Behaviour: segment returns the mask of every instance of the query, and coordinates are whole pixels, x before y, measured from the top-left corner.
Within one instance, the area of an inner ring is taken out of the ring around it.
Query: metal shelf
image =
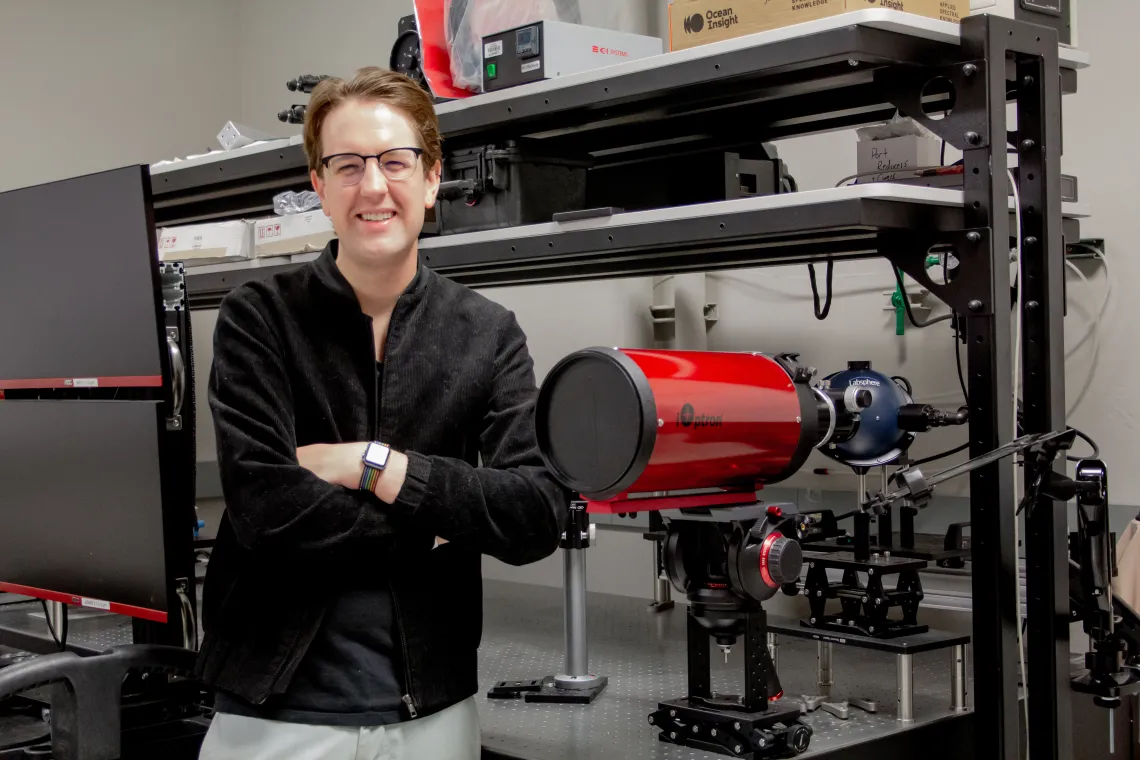
[[[620,214],[564,223],[551,223],[421,239],[420,248],[423,263],[451,279],[474,288],[732,269],[824,259],[840,260],[883,256],[885,246],[909,230],[950,232],[964,229],[963,191],[878,183]],[[273,277],[313,260],[320,254],[304,254],[187,268],[186,281],[191,308],[215,308],[230,290],[248,280]],[[1078,219],[1088,213],[1081,204],[1064,204],[1068,237],[1079,238]]]
[[[529,138],[541,141],[543,150],[590,157],[598,166],[712,148],[728,149],[769,140],[887,120],[896,112],[890,87],[876,80],[876,72],[917,61],[929,66],[948,65],[962,58],[961,37],[956,25],[893,10],[869,9],[760,33],[442,104],[436,109],[447,150],[505,139]],[[163,226],[271,214],[274,193],[309,188],[309,172],[299,137],[222,154],[217,153],[155,168],[152,184],[156,223]],[[1087,64],[1087,54],[1063,49],[1062,86],[1065,91],[1076,91],[1076,70]],[[929,108],[948,101],[945,88],[933,87],[925,98]]]

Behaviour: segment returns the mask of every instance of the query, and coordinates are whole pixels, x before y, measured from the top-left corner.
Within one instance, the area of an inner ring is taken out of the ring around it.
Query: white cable
[[[1013,422],[1012,439],[1016,440],[1019,436],[1017,415],[1021,369],[1022,318],[1024,287],[1021,226],[1022,220],[1019,191],[1011,170],[1007,170],[1007,175],[1013,195],[1015,210],[1016,272],[1017,300],[1015,316],[1015,344],[1012,356],[1013,372],[1012,384]],[[1017,623],[1016,627],[1019,662],[1026,697],[1023,704],[1025,714],[1026,738],[1026,760],[1029,760],[1028,747],[1029,742],[1028,677],[1026,667],[1021,615],[1022,603],[1020,576],[1019,571],[1016,586]],[[1016,468],[1016,458],[1013,485],[1013,507],[1015,511],[1020,500],[1020,473]],[[1019,552],[1020,540],[1019,518],[1015,515],[1014,528],[1015,552]]]

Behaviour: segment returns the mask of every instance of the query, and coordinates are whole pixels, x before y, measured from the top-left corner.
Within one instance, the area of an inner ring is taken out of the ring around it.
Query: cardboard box
[[[278,216],[257,220],[254,225],[253,237],[255,258],[321,251],[331,239],[336,236],[331,220],[320,209],[306,213]]]
[[[888,181],[911,176],[914,169],[940,165],[941,140],[917,135],[905,135],[886,139],[870,140],[862,140],[857,143],[857,172],[861,174],[872,172],[882,172],[871,176],[862,176],[857,179],[857,183]]]
[[[252,224],[247,221],[228,221],[215,223],[158,229],[158,253],[160,261],[183,261],[189,266],[250,259],[252,255]]]
[[[670,34],[670,50],[683,50],[701,45],[869,8],[887,8],[957,23],[970,12],[969,0],[675,0],[669,8]]]

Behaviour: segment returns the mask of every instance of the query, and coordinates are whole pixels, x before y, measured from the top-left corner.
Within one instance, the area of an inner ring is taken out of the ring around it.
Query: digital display
[[[531,26],[516,31],[516,56],[520,58],[536,57],[539,53],[539,36],[537,27]]]

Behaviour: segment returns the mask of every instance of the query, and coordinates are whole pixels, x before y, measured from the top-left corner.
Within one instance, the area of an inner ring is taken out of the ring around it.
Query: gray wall
[[[0,1],[0,69],[4,74],[4,114],[0,121],[0,145],[4,146],[0,191],[135,163],[145,163],[206,151],[227,119],[236,119],[242,102],[236,81],[240,35],[230,0],[97,0],[44,0],[40,2]]]

